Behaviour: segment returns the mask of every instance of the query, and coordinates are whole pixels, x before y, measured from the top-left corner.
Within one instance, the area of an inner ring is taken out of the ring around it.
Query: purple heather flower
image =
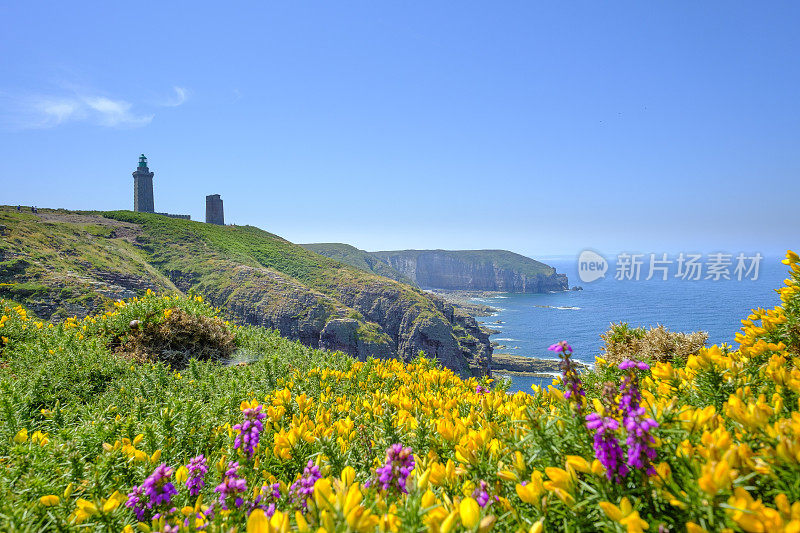
[[[382,490],[396,489],[403,493],[407,493],[406,486],[406,481],[410,473],[414,468],[415,462],[411,448],[407,447],[403,447],[401,443],[394,443],[387,449],[386,460],[384,465],[376,469],[377,480]]]
[[[163,462],[153,472],[142,484],[142,488],[145,494],[149,499],[148,508],[153,509],[170,503],[173,496],[179,493],[169,479],[174,471]]]
[[[144,492],[142,487],[138,486],[134,486],[132,490],[128,495],[128,499],[125,504],[125,506],[132,509],[136,516],[138,521],[144,521],[145,517],[145,508],[146,502],[142,501],[144,498]]]
[[[652,464],[656,457],[655,442],[653,436],[649,434],[650,430],[658,427],[658,423],[652,418],[645,418],[646,411],[644,407],[640,407],[635,410],[628,413],[624,419],[624,423],[628,436],[626,442],[628,449],[627,465],[636,469],[645,470],[648,475],[654,475],[656,472]]]
[[[565,341],[559,341],[559,342],[551,345],[548,349],[549,351],[553,351],[557,353],[562,353],[566,351],[571,353],[572,349],[570,345]]]
[[[645,470],[648,475],[652,475],[656,472],[651,463],[656,459],[655,439],[648,433],[659,425],[653,418],[645,418],[646,414],[645,408],[640,406],[641,396],[638,386],[638,377],[633,370],[638,369],[643,370],[640,365],[647,365],[633,361],[625,361],[631,363],[625,367],[631,371],[624,378],[620,386],[621,396],[619,404],[619,409],[622,414],[624,427],[627,433],[626,444],[628,448],[627,465],[636,469]]]
[[[205,485],[204,477],[208,470],[207,464],[204,455],[201,454],[191,459],[187,467],[189,474],[186,484],[189,490],[189,494],[192,496],[198,496]]]
[[[236,507],[241,507],[245,501],[238,495],[247,491],[246,481],[238,476],[239,463],[233,461],[228,463],[228,469],[222,482],[215,488],[215,492],[220,492],[219,501],[222,509],[229,510],[228,503],[231,498],[235,498],[233,502]]]
[[[480,480],[477,486],[472,493],[472,496],[481,507],[485,507],[489,504],[490,498],[489,492],[488,490],[489,486],[484,480]]]
[[[243,422],[232,427],[240,433],[235,437],[234,448],[237,449],[242,447],[244,453],[251,459],[259,442],[260,434],[263,430],[263,423],[261,422],[267,415],[261,412],[262,406],[258,405],[253,408],[247,408],[242,411],[244,418]]]
[[[322,476],[318,468],[311,459],[309,460],[300,478],[292,484],[289,490],[289,497],[294,503],[297,508],[304,510],[307,508],[306,500],[314,494],[314,485]],[[278,496],[274,499],[281,497],[279,491],[277,491]],[[276,491],[273,485],[273,497]]]
[[[169,479],[174,471],[163,462],[145,480],[141,486],[134,486],[128,497],[125,505],[133,510],[139,521],[144,520],[147,511],[156,511],[156,516],[162,516],[160,511],[173,512],[174,508],[169,507],[173,496],[179,493]]]
[[[490,390],[488,387],[484,387],[481,385],[477,385],[476,390],[476,394],[485,394],[490,392]]]
[[[268,517],[272,517],[276,509],[276,502],[281,498],[280,487],[279,483],[262,486],[260,491],[256,496],[251,506],[251,510],[258,508],[262,509]]]
[[[565,341],[561,341],[548,348],[551,350],[557,352],[562,360],[559,364],[562,371],[562,379],[565,389],[564,397],[568,400],[573,399],[579,411],[583,405],[580,397],[585,396],[585,392],[582,387],[582,383],[578,375],[575,363],[571,360],[572,350],[571,346]]]
[[[595,431],[593,442],[596,457],[606,469],[606,475],[609,480],[613,480],[619,483],[628,474],[629,468],[623,463],[624,452],[615,434],[619,426],[619,422],[613,418],[609,417],[603,417],[596,413],[591,413],[586,416],[587,424],[587,428]]]
[[[626,370],[634,368],[641,370],[649,370],[649,365],[644,362],[627,359],[618,365],[619,370]]]

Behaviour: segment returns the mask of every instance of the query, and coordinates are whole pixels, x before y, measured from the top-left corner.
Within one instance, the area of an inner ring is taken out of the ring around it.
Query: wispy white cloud
[[[84,122],[104,127],[121,128],[132,128],[145,126],[153,120],[154,115],[135,111],[133,104],[124,100],[86,92],[74,93],[67,95],[32,95],[12,98],[7,97],[0,100],[0,110],[12,127],[23,129],[47,129],[71,122]]]
[[[177,86],[173,86],[173,90],[175,94],[169,99],[165,101],[162,105],[168,107],[176,107],[181,105],[186,102],[189,97],[189,90],[185,88]]]
[[[81,101],[91,110],[90,113],[93,117],[100,125],[112,127],[122,126],[125,127],[136,127],[143,126],[150,123],[154,117],[154,114],[146,115],[136,115],[130,112],[132,106],[130,103],[120,100],[114,100],[104,97],[86,97]]]
[[[68,120],[79,118],[83,115],[80,103],[76,100],[59,98],[42,97],[33,99],[29,102],[30,109],[35,113],[24,113],[24,106],[22,114],[29,115],[28,127],[37,128],[46,128],[56,126]]]

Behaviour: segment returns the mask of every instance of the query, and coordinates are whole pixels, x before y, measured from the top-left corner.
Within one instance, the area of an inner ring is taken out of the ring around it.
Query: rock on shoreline
[[[556,359],[541,359],[508,354],[496,353],[492,356],[490,371],[504,374],[529,376],[544,375],[561,372],[559,366],[560,360]],[[584,370],[590,367],[577,361],[573,361],[579,370]]]

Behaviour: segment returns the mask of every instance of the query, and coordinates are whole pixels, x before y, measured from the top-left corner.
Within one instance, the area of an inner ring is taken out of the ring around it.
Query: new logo
[[[585,250],[580,253],[578,260],[578,272],[581,282],[588,283],[604,277],[608,269],[608,264],[604,257],[593,251],[589,250]]]

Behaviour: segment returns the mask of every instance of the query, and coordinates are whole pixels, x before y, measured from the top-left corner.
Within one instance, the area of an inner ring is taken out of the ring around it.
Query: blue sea
[[[580,285],[584,290],[542,294],[519,294],[503,293],[472,300],[499,309],[496,315],[478,318],[479,322],[501,332],[490,336],[491,340],[505,346],[495,352],[542,358],[554,358],[547,348],[556,341],[567,340],[573,348],[576,359],[589,363],[599,354],[602,343],[599,335],[608,330],[611,323],[627,322],[632,326],[653,326],[660,324],[673,331],[706,331],[709,335],[709,344],[734,343],[734,337],[752,308],[772,308],[780,303],[775,289],[782,287],[788,272],[780,257],[766,257],[761,261],[758,279],[705,280],[693,281],[675,278],[672,271],[666,282],[659,277],[649,280],[617,280],[612,266],[606,277],[590,283],[581,283],[577,271],[577,259],[540,259],[568,276],[570,285]],[[552,379],[513,376],[510,391],[530,391],[531,384],[548,385]]]

